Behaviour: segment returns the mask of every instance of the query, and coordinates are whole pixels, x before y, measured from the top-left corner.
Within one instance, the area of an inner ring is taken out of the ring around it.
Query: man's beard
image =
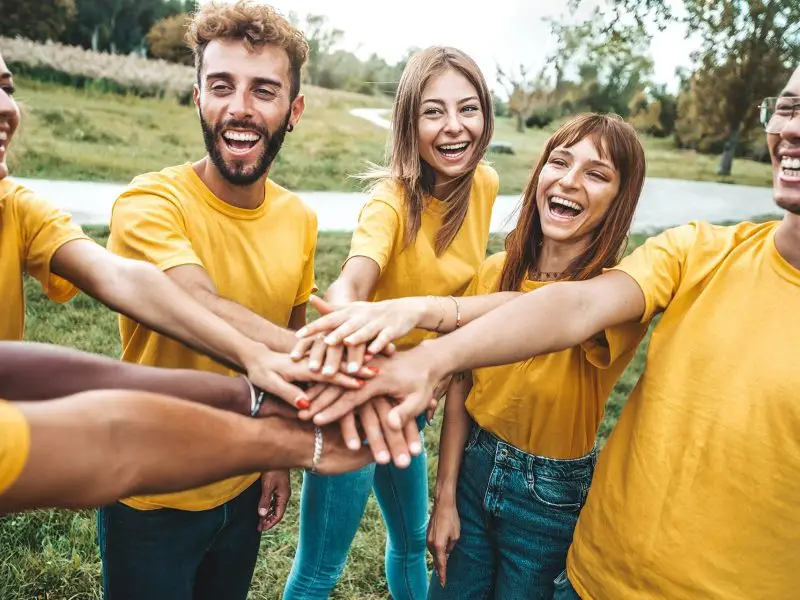
[[[245,186],[253,184],[266,174],[280,150],[286,134],[291,111],[287,112],[286,118],[273,134],[263,127],[258,126],[251,122],[231,119],[221,123],[212,128],[200,111],[200,120],[206,149],[212,162],[224,179],[233,185],[240,186]],[[258,143],[263,143],[263,149],[252,168],[247,169],[245,164],[235,159],[227,163],[222,156],[218,144],[225,144],[221,134],[226,128],[248,129],[257,132],[261,137]]]

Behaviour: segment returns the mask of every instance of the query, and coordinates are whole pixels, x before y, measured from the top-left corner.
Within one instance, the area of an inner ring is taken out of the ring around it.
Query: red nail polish
[[[366,381],[365,380],[357,379],[355,380],[358,387],[361,388],[365,385]]]
[[[310,407],[310,403],[308,399],[304,397],[298,397],[295,402],[296,409],[297,408],[301,410],[306,410]]]
[[[366,367],[375,375],[379,374],[380,370],[380,368],[378,367]]]

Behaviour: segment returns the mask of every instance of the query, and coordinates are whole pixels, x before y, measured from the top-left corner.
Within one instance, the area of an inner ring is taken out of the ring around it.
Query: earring
[[[290,122],[288,125],[287,123],[286,130],[288,132],[292,132],[294,128],[294,127]]]

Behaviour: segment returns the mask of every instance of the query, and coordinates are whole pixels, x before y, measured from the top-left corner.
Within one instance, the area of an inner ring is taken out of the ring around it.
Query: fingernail
[[[323,368],[322,373],[324,376],[328,376],[332,375],[336,373],[336,368],[330,365],[327,365]]]
[[[380,372],[380,368],[378,367],[367,367],[372,373],[374,375],[378,375]]]
[[[300,352],[294,351],[293,350],[290,354],[290,357],[294,359],[298,358],[301,356]]]
[[[355,373],[359,370],[359,366],[357,362],[350,362],[347,367],[348,372],[351,373]]]
[[[414,455],[418,455],[421,451],[421,444],[418,442],[412,442],[409,446],[410,452]]]
[[[356,438],[349,438],[346,443],[349,449],[354,450],[358,450],[361,446],[361,442]]]
[[[267,509],[262,507],[258,510],[258,514],[263,517],[267,515]]]
[[[337,345],[338,340],[334,337],[330,336],[324,338],[324,343],[329,346],[333,346]]]
[[[376,458],[378,463],[388,463],[391,459],[391,458],[390,454],[386,451],[381,451],[383,452],[379,452]]]
[[[410,459],[408,455],[406,454],[400,454],[395,461],[398,467],[407,467],[410,463]]]
[[[313,371],[319,370],[320,366],[321,366],[319,362],[315,361],[310,361],[309,364],[309,369]]]
[[[304,327],[296,331],[296,334],[295,334],[297,338],[302,338],[306,336],[307,332],[307,328]]]
[[[310,402],[306,397],[302,396],[298,396],[295,400],[295,405],[297,409],[303,410],[307,410],[310,406]]]
[[[355,378],[356,384],[359,388],[361,388],[365,385],[366,381],[361,379],[356,379]]]

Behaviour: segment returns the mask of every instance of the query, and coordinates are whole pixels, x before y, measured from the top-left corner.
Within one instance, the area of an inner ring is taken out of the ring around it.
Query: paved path
[[[770,188],[650,178],[646,181],[634,223],[634,231],[646,231],[685,223],[691,220],[705,220],[716,222],[727,220],[742,220],[758,215],[779,212],[773,203]],[[107,224],[114,200],[124,188],[124,184],[93,183],[66,181],[32,180],[16,178],[17,181],[39,193],[68,212],[81,224]],[[299,192],[300,196],[317,212],[320,230],[352,230],[357,220],[357,214],[365,199],[364,194],[335,192]],[[514,210],[520,198],[516,196],[499,196],[496,202],[492,220],[492,231],[508,231],[515,222]]]

